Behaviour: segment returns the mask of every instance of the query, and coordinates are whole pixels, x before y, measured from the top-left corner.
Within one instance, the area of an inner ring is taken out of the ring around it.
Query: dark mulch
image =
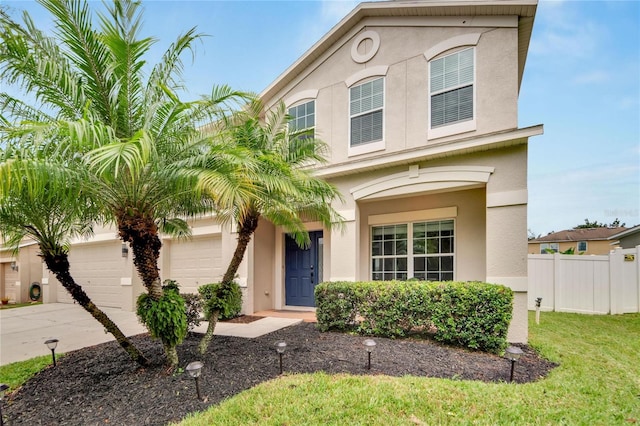
[[[264,317],[248,315],[242,315],[226,320],[220,322],[247,324],[264,318]]]
[[[376,338],[377,346],[373,354],[371,371],[366,369],[367,356],[363,346],[364,337],[338,333],[319,333],[313,323],[301,323],[255,339],[216,336],[208,353],[203,358],[196,354],[200,335],[189,336],[178,349],[182,367],[194,360],[201,360],[205,365],[200,382],[202,393],[208,397],[206,402],[197,401],[194,380],[183,373],[167,374],[163,364],[162,346],[145,335],[134,336],[133,341],[155,364],[143,370],[129,360],[125,352],[112,342],[68,353],[53,367],[45,369],[3,401],[3,414],[7,425],[108,425],[162,425],[182,419],[189,413],[202,410],[222,400],[265,381],[278,377],[279,367],[274,344],[282,339],[288,344],[283,363],[286,373],[326,372],[399,376],[409,375],[497,382],[508,380],[510,362],[498,356],[449,347],[427,341]],[[545,376],[555,365],[541,358],[528,346],[521,346],[525,354],[516,365],[515,381],[522,383],[537,380]]]

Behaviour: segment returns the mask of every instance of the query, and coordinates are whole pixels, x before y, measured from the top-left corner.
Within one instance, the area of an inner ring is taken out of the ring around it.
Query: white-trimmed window
[[[374,142],[379,142],[383,140],[384,102],[384,78],[379,78],[354,86],[350,88],[350,147],[357,147]]]
[[[312,100],[289,108],[288,113],[290,117],[289,125],[292,130],[297,131],[308,129],[303,135],[313,138],[315,135],[315,100]]]
[[[587,242],[588,241],[579,241],[577,245],[577,251],[580,252],[586,252],[588,247]]]
[[[474,48],[470,48],[430,61],[430,128],[435,128],[461,122],[473,120],[474,116]]]
[[[378,226],[373,226],[371,230],[371,275],[373,280],[405,280],[411,278],[416,278],[421,280],[438,281],[453,280],[455,260],[454,247],[454,220],[440,220],[434,221]]]
[[[540,246],[540,253],[543,254],[548,254],[550,251],[554,253],[558,253],[559,251],[559,243],[555,242],[556,243],[541,243]]]

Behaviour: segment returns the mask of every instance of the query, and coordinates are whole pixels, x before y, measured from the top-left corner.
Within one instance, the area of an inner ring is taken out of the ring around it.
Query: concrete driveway
[[[105,332],[103,327],[93,317],[77,304],[51,303],[11,309],[0,310],[0,365],[16,362],[51,353],[43,341],[56,337],[59,341],[56,353],[63,353],[114,340],[113,336]],[[215,334],[254,338],[303,321],[299,319],[266,317],[248,324],[224,323],[217,324]],[[101,308],[118,326],[125,335],[130,336],[147,332],[146,328],[140,324],[134,312],[127,312],[117,308]],[[204,321],[195,331],[204,332],[208,324]]]

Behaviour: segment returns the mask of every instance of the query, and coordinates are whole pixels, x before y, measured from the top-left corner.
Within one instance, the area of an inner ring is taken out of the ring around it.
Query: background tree
[[[168,362],[177,365],[176,336],[182,335],[184,309],[180,311],[175,303],[166,303],[165,296],[178,301],[179,295],[166,295],[162,288],[158,264],[161,245],[160,231],[170,235],[189,235],[186,219],[211,209],[211,201],[195,192],[196,177],[180,173],[179,163],[192,155],[211,149],[210,139],[217,137],[216,132],[201,133],[197,127],[202,123],[217,122],[243,95],[226,87],[214,87],[209,96],[193,102],[182,102],[177,94],[182,88],[182,57],[201,36],[193,28],[177,38],[156,65],[145,71],[145,59],[155,41],[151,38],[140,38],[142,9],[140,2],[125,0],[105,3],[106,13],[93,14],[86,1],[58,0],[39,0],[50,13],[55,23],[55,36],[48,37],[36,28],[30,17],[25,13],[21,25],[2,11],[2,38],[0,76],[4,82],[18,86],[35,97],[39,105],[35,107],[4,93],[0,102],[6,126],[11,128],[11,136],[18,143],[24,134],[49,149],[48,141],[56,140],[56,155],[81,159],[88,172],[84,189],[101,212],[104,221],[115,223],[120,238],[132,247],[134,265],[148,293],[144,301],[146,307],[158,302],[164,309],[152,309],[158,316],[170,316],[172,321],[158,321],[145,315],[144,321],[151,333],[163,341]],[[224,146],[218,144],[215,152],[209,152],[210,166],[214,169],[232,155],[224,151]],[[98,16],[99,26],[93,26],[92,18]]]
[[[623,227],[627,224],[620,222],[619,217],[609,224],[603,223],[598,222],[597,220],[592,222],[587,217],[584,224],[578,225],[573,228],[574,229],[602,228],[604,227],[611,228]]]
[[[236,121],[228,126],[230,130],[220,142],[244,152],[251,159],[248,163],[227,171],[235,185],[231,190],[220,185],[218,170],[199,169],[200,187],[214,199],[219,219],[237,225],[237,245],[222,280],[217,297],[218,301],[234,294],[232,287],[237,271],[261,217],[289,232],[300,246],[307,246],[311,242],[304,221],[319,221],[327,230],[341,223],[341,217],[331,206],[333,200],[342,199],[337,189],[323,179],[314,176],[311,166],[326,163],[327,144],[309,136],[305,129],[295,130],[288,125],[289,117],[284,104],[280,103],[272,110],[263,115],[261,105],[257,100],[247,112],[241,114]],[[220,309],[209,309],[209,325],[200,345],[200,352],[205,352],[213,335]]]
[[[132,359],[142,365],[147,365],[148,361],[108,316],[93,303],[81,286],[76,283],[71,274],[68,258],[69,239],[75,236],[86,236],[91,234],[91,223],[97,216],[93,205],[83,192],[79,183],[82,177],[56,163],[35,159],[27,159],[21,158],[9,148],[7,151],[0,150],[0,234],[6,239],[5,243],[16,248],[24,237],[29,237],[38,244],[40,255],[47,267],[70,294],[74,300],[104,326],[105,330],[112,334],[120,345]]]

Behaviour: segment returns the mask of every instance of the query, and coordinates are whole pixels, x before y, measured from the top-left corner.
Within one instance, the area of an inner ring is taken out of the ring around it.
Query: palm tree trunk
[[[258,213],[253,212],[248,214],[246,218],[242,222],[238,224],[238,242],[234,254],[226,271],[223,277],[222,282],[223,285],[228,285],[233,281],[246,252],[248,245],[258,225],[260,216]]]
[[[202,356],[205,354],[213,337],[214,333],[215,327],[217,323],[219,315],[219,311],[215,310],[217,311],[212,312],[211,316],[209,318],[208,326],[205,334],[201,340],[199,344],[199,352]]]
[[[155,222],[152,218],[148,218],[135,214],[127,214],[122,212],[117,215],[118,230],[121,240],[126,243],[130,243],[133,254],[133,263],[148,293],[153,300],[159,300],[162,296],[162,287],[158,265],[158,261],[162,244],[159,235],[157,226]]]
[[[145,356],[138,350],[111,319],[91,301],[80,285],[78,285],[70,274],[69,267],[68,257],[66,253],[60,254],[45,253],[41,246],[42,256],[48,268],[63,286],[70,294],[74,300],[88,312],[114,336],[122,348],[128,353],[132,360],[143,366],[147,366],[149,363]]]
[[[260,215],[254,212],[249,214],[242,222],[238,224],[238,242],[234,254],[226,271],[222,279],[221,288],[231,285],[234,279],[240,264],[242,261],[251,238],[258,226]],[[204,355],[213,337],[216,324],[220,314],[219,310],[214,310],[210,315],[208,319],[209,323],[206,332],[199,345],[199,352]]]

